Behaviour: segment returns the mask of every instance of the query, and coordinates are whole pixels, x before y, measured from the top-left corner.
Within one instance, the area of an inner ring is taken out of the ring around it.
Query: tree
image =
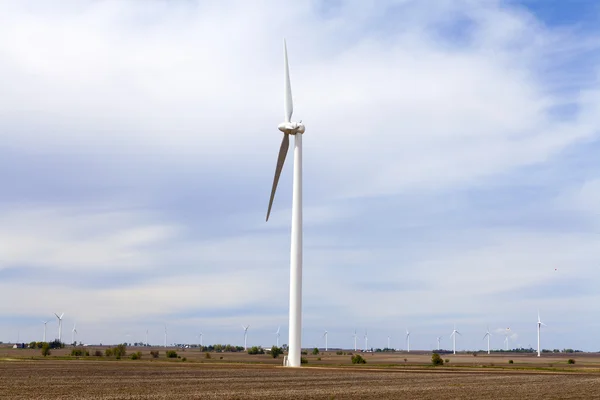
[[[432,363],[434,366],[443,365],[444,363],[444,361],[438,353],[433,353],[432,356]]]
[[[313,355],[318,355],[319,353],[319,349],[315,347],[312,352]]]
[[[50,350],[50,346],[49,343],[43,343],[41,351],[41,354],[45,357],[51,354]]]
[[[351,357],[352,364],[366,364],[366,360],[359,354],[357,354]]]
[[[280,354],[283,354],[283,349],[276,346],[272,346],[271,351],[271,355],[273,358],[277,358]]]

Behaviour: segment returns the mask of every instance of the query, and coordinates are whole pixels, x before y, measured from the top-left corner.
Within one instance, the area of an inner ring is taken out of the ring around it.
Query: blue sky
[[[0,341],[41,340],[44,320],[65,311],[65,339],[76,320],[80,340],[89,343],[143,340],[148,329],[151,343],[163,343],[163,323],[168,325],[169,342],[194,342],[202,331],[205,343],[243,344],[242,324],[250,324],[248,344],[272,345],[278,325],[287,340],[291,163],[285,166],[270,222],[263,222],[281,134],[275,129],[282,119],[282,37],[287,37],[296,118],[305,122],[303,346],[323,346],[322,333],[327,328],[331,347],[352,347],[352,331],[368,329],[371,346],[384,347],[390,334],[394,348],[404,348],[405,329],[411,330],[411,348],[430,349],[439,335],[448,347],[454,323],[463,334],[457,342],[459,349],[483,348],[486,325],[495,333],[511,326],[513,346],[535,346],[538,308],[545,324],[542,347],[599,350],[592,338],[600,333],[597,315],[600,248],[600,167],[599,7],[591,1],[443,1],[427,5],[421,1],[200,2],[72,1],[49,7],[42,1],[0,2],[0,180]],[[492,347],[503,346],[500,332],[492,338]],[[56,337],[56,320],[48,324],[49,337]]]

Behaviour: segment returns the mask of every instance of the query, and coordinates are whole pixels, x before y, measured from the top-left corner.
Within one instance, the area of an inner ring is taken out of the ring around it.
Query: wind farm
[[[596,3],[518,0],[425,2],[418,0],[269,2],[225,1],[78,2],[77,6],[31,0],[24,2],[0,2],[0,179],[0,399],[149,398],[439,399],[594,398],[600,385],[600,326],[595,319],[600,301],[600,157],[599,13]]]

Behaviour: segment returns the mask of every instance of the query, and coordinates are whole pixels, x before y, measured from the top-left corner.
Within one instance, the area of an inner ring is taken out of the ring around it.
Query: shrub
[[[83,350],[81,349],[72,349],[71,356],[75,356],[78,357],[83,355]]]
[[[307,358],[303,357],[301,357],[301,364],[307,364],[308,362]]]
[[[306,351],[301,351],[301,355],[308,355],[308,352]]]
[[[271,351],[271,356],[274,358],[278,358],[279,355],[283,354],[283,349],[279,347],[275,346],[272,346]]]
[[[174,350],[167,350],[166,353],[167,358],[177,358],[177,352]]]
[[[187,359],[188,358],[184,357],[182,359],[183,362],[187,361]]]
[[[318,356],[317,361],[321,361],[321,357],[319,357]]]
[[[51,354],[50,349],[50,345],[48,343],[44,343],[41,349],[41,354],[45,357]]]
[[[366,364],[366,360],[359,354],[357,354],[351,357],[352,364]]]
[[[513,364],[514,362],[512,359],[508,361],[509,364]]]
[[[105,350],[105,354],[107,357],[111,357],[113,354],[113,350],[112,348],[108,348]]]
[[[315,347],[312,351],[313,356],[314,355],[318,355],[319,353],[319,349]]]
[[[221,357],[218,359],[222,360],[223,358],[223,356],[219,356]]]
[[[575,364],[575,360],[573,359],[568,359],[568,364]]]
[[[102,357],[102,352],[99,350],[95,350],[94,355],[94,356],[98,357]]]
[[[159,351],[150,351],[151,356],[154,358],[158,358],[159,356]]]
[[[138,352],[134,353],[131,354],[130,358],[133,360],[137,360],[142,358],[142,354],[139,350]]]
[[[472,355],[475,357],[478,355],[477,352],[473,352]]]
[[[206,352],[205,354],[205,358],[207,359],[211,359],[211,357],[210,353]]]
[[[343,355],[343,352],[341,351],[336,351],[336,355]]]
[[[442,365],[444,364],[444,360],[442,359],[438,353],[433,353],[432,356],[432,364],[435,366]]]
[[[445,360],[444,358],[444,362],[447,363],[445,364],[450,363],[450,360],[446,358]]]
[[[263,347],[254,346],[247,350],[248,354],[254,355],[259,354],[264,354],[264,349],[261,348]]]

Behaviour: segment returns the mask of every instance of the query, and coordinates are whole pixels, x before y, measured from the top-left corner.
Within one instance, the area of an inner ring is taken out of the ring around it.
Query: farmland
[[[451,362],[443,367],[429,367],[430,353],[420,352],[389,354],[363,354],[367,361],[367,365],[351,366],[349,356],[330,352],[316,356],[310,355],[306,367],[299,369],[281,368],[281,359],[274,359],[267,355],[251,355],[240,353],[212,353],[209,358],[198,350],[177,351],[184,358],[166,359],[163,348],[155,348],[161,352],[159,358],[151,359],[149,348],[137,349],[128,348],[128,352],[142,351],[142,360],[117,360],[104,357],[70,357],[70,348],[53,351],[52,355],[44,359],[38,351],[2,348],[0,352],[0,398],[25,399],[73,399],[77,398],[122,399],[246,398],[251,399],[270,399],[286,397],[302,399],[339,399],[350,398],[385,399],[390,398],[433,399],[441,398],[482,399],[521,398],[532,396],[553,399],[576,399],[593,397],[600,386],[600,354],[576,354],[576,365],[567,365],[567,356],[561,354],[538,358],[530,355],[498,354],[473,356],[472,354],[444,355]],[[508,364],[509,359],[515,360],[513,364]]]

